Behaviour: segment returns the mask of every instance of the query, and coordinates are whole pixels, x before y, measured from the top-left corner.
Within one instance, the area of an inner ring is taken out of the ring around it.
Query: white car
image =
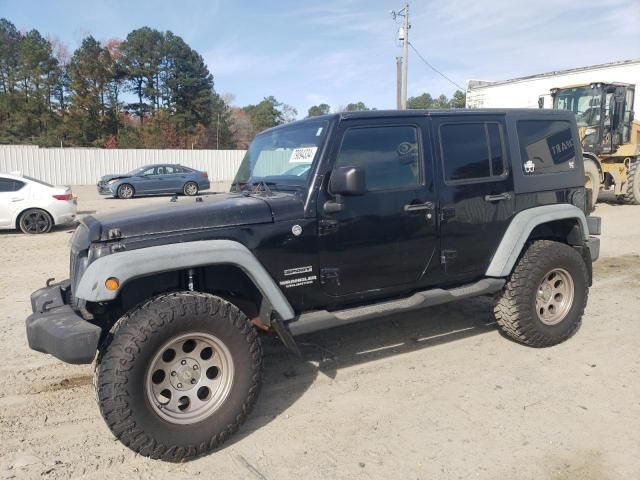
[[[0,229],[19,229],[23,232],[29,234],[47,233],[56,225],[65,225],[75,221],[77,210],[77,200],[69,187],[56,187],[39,180],[26,176],[0,173]]]

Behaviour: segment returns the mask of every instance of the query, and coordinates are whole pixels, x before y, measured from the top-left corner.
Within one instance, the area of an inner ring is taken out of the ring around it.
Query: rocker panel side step
[[[386,315],[433,306],[471,297],[494,293],[500,290],[505,285],[505,280],[496,278],[485,278],[473,283],[447,290],[437,288],[416,293],[406,298],[389,301],[381,302],[370,305],[331,312],[324,310],[302,314],[288,324],[291,334],[295,336],[335,327]]]

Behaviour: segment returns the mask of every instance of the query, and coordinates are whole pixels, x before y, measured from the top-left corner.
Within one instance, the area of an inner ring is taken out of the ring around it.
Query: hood
[[[116,229],[120,231],[120,238],[127,238],[148,235],[176,232],[185,233],[214,228],[263,223],[270,223],[274,221],[272,209],[264,199],[258,197],[227,193],[223,194],[204,195],[196,198],[182,197],[173,202],[168,197],[166,203],[136,208],[118,212],[85,217],[82,222],[90,228],[92,240],[109,240],[109,230]]]
[[[100,180],[104,182],[107,182],[111,180],[130,177],[130,175],[124,174],[114,174],[110,175],[106,175],[102,176]]]

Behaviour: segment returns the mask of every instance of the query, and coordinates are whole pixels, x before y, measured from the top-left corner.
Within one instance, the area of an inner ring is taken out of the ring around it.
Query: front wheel
[[[588,275],[585,263],[581,255],[572,247],[562,243],[545,240],[537,240],[530,244],[516,266],[497,301],[494,311],[497,322],[505,334],[519,342],[534,347],[546,347],[558,344],[572,336],[579,327],[588,297]]]
[[[145,456],[171,461],[178,461],[207,453],[224,443],[243,423],[255,403],[261,384],[262,352],[258,336],[246,316],[233,305],[214,295],[190,292],[181,292],[157,296],[123,317],[117,323],[107,345],[103,347],[96,363],[96,388],[100,411],[113,434],[129,448]]]
[[[197,183],[193,182],[188,182],[184,185],[183,189],[183,193],[187,196],[194,196],[198,194],[199,188]]]
[[[123,184],[118,187],[117,192],[117,197],[121,199],[130,199],[134,197],[135,191],[132,185],[127,184]]]
[[[595,204],[596,205],[599,195],[601,187],[600,172],[597,165],[595,161],[591,159],[585,158],[584,163],[585,187],[591,189],[592,193],[592,203],[595,208]]]

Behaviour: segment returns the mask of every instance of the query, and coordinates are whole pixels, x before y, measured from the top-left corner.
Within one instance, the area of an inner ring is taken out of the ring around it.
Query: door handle
[[[16,197],[11,198],[11,201],[14,202],[18,202],[24,200],[24,198]]]
[[[426,203],[416,204],[408,204],[404,206],[404,211],[406,212],[410,212],[426,210],[431,210],[435,207],[434,206],[433,202],[424,202]]]
[[[506,193],[491,195],[485,195],[483,199],[487,202],[496,202],[504,200],[508,200],[512,198],[511,194],[507,192],[504,192]]]

